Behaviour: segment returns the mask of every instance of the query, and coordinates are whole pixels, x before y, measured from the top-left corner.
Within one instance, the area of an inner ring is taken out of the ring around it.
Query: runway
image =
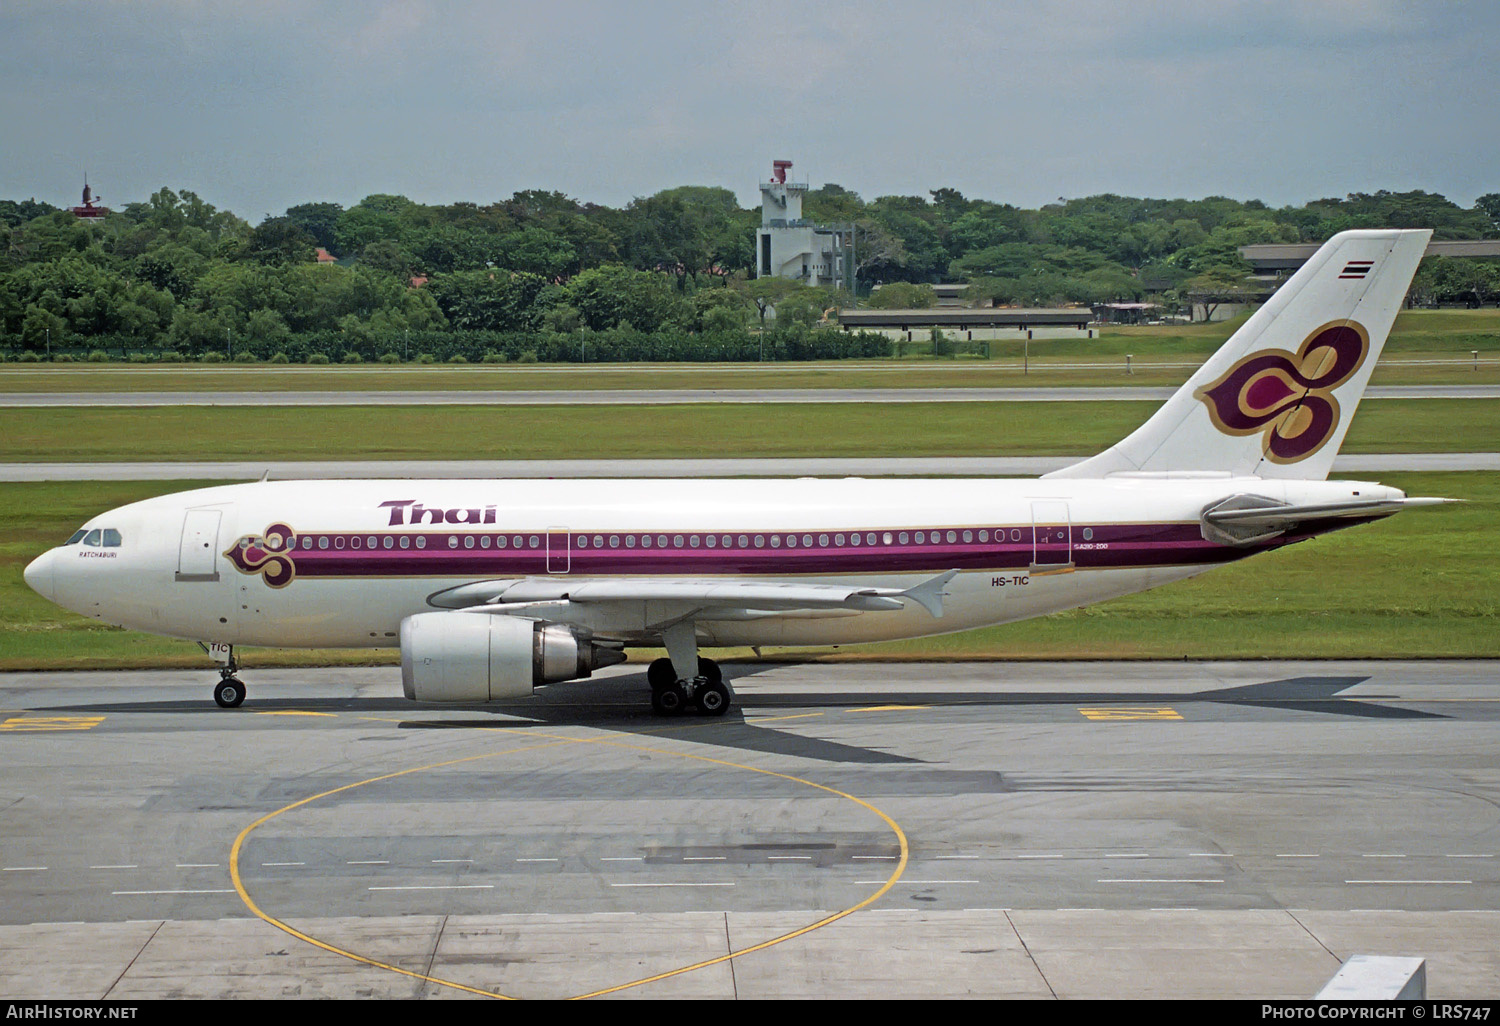
[[[152,391],[0,393],[0,408],[215,406],[424,406],[467,405],[527,406],[542,405],[654,405],[721,403],[744,404],[807,404],[880,403],[1164,401],[1176,391],[1175,387],[1115,386],[1111,387],[901,388],[665,389],[451,390],[374,391],[366,390],[309,391]],[[1500,397],[1500,385],[1406,385],[1369,387],[1364,396],[1370,399],[1467,399]]]
[[[135,462],[91,463],[0,463],[0,482],[51,481],[256,480],[267,474],[274,480],[386,478],[634,478],[963,476],[1022,477],[1037,476],[1088,458],[1081,455],[1070,457],[809,458],[711,459],[444,460]],[[1353,475],[1400,471],[1500,471],[1500,453],[1341,454],[1334,462],[1334,474]]]
[[[1500,781],[1492,756],[1500,720],[1500,663],[1265,662],[1242,663],[726,664],[740,703],[728,720],[652,718],[638,665],[493,708],[436,708],[405,702],[396,669],[246,670],[250,699],[234,712],[211,704],[211,672],[0,674],[0,724],[8,761],[0,786],[0,989],[13,998],[575,996],[605,992],[638,997],[1310,997],[1351,953],[1426,956],[1432,998],[1490,996],[1500,971]]]

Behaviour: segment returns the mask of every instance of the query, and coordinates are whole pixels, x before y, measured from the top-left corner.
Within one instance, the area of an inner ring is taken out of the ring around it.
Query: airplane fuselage
[[[28,580],[60,604],[113,625],[206,642],[283,647],[388,647],[397,645],[403,618],[442,606],[431,597],[470,581],[542,579],[564,594],[569,579],[759,580],[903,588],[955,568],[939,619],[911,601],[899,610],[744,611],[726,619],[698,619],[698,636],[707,645],[826,645],[876,641],[957,631],[1032,617],[1150,588],[1359,520],[1311,521],[1255,544],[1225,545],[1206,539],[1200,518],[1204,508],[1238,493],[1296,504],[1401,495],[1392,488],[1360,482],[1276,480],[1222,476],[1090,480],[970,479],[632,480],[374,480],[255,483],[208,488],[134,503],[95,518],[83,529],[118,531],[118,544],[58,546],[28,571]],[[606,623],[573,622],[634,644],[647,643],[670,610],[645,600],[622,621],[617,606]]]

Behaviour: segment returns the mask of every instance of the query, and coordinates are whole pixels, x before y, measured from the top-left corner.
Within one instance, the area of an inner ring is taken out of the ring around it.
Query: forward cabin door
[[[1033,523],[1033,558],[1030,570],[1034,574],[1054,573],[1071,571],[1074,566],[1071,551],[1071,524],[1068,502],[1060,500],[1036,500],[1031,503]]]
[[[219,548],[218,536],[222,514],[220,509],[190,509],[186,512],[180,540],[176,580],[180,582],[211,582],[218,581],[217,561]]]

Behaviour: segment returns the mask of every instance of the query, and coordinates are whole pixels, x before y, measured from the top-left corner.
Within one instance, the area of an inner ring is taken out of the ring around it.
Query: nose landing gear
[[[216,704],[222,708],[237,708],[242,704],[246,696],[246,687],[236,676],[238,665],[233,653],[233,646],[215,643],[210,645],[198,644],[218,665],[221,679],[214,689],[213,693]]]
[[[221,680],[214,689],[214,700],[222,708],[235,708],[242,704],[245,697],[246,691],[244,684],[232,675],[232,671],[225,670],[221,672]]]

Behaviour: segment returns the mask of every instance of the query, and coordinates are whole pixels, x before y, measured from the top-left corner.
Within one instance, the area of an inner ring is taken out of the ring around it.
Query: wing
[[[941,617],[944,588],[959,571],[953,570],[904,589],[838,584],[775,582],[751,579],[629,578],[615,579],[583,578],[574,579],[534,578],[474,582],[429,596],[428,604],[441,608],[566,620],[568,610],[588,610],[596,614],[613,605],[650,603],[674,612],[663,618],[732,619],[797,611],[891,611],[904,609],[908,600],[924,607],[933,617]]]

